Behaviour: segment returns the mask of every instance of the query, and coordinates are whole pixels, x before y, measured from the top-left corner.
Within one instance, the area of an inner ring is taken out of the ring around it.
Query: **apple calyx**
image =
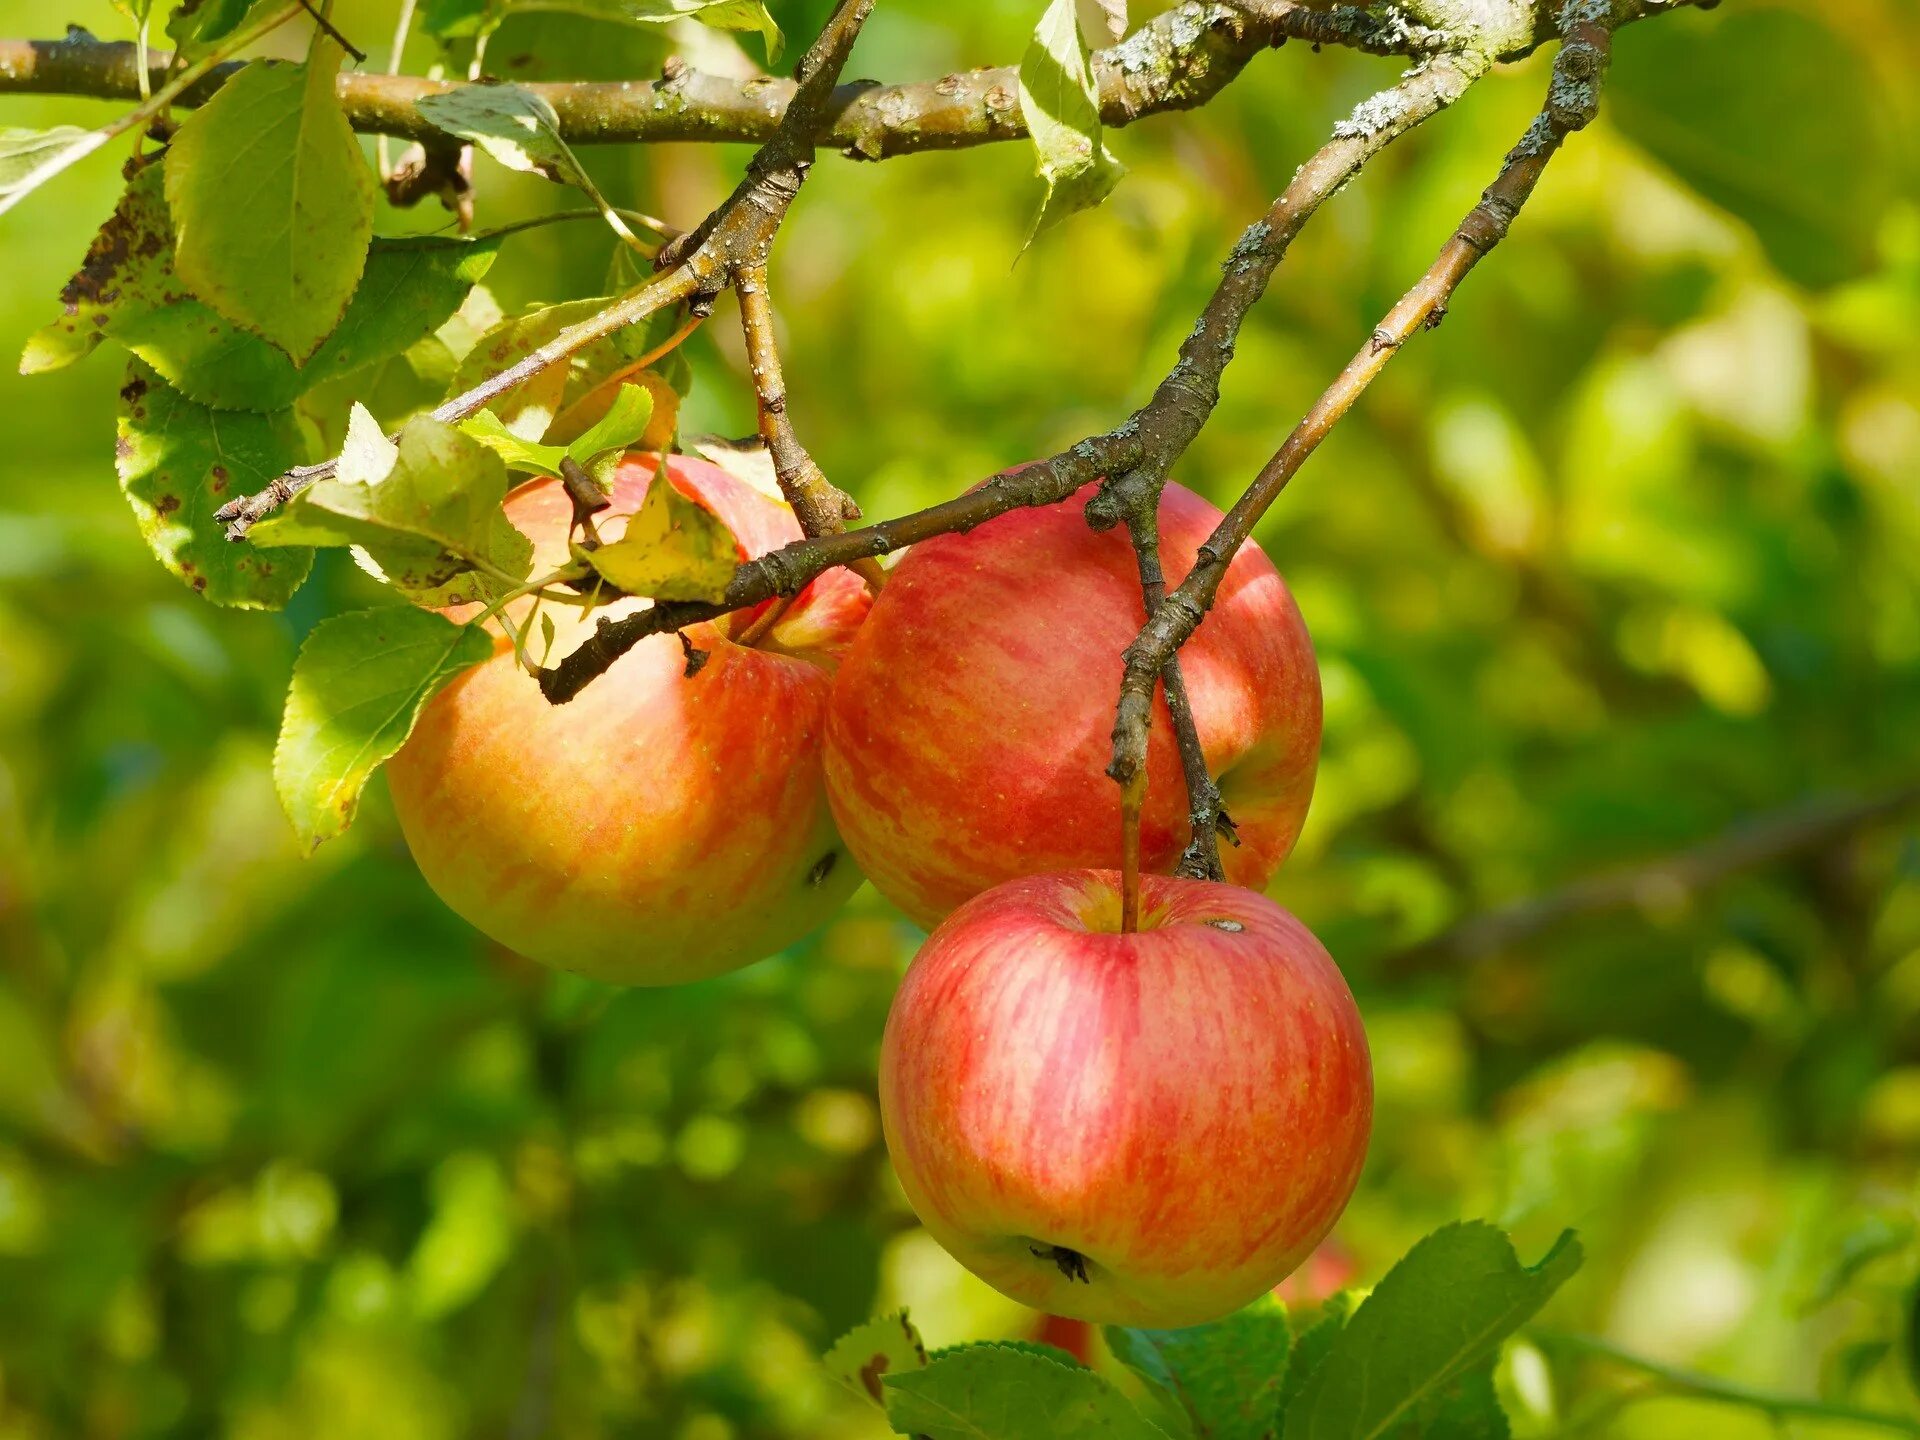
[[[1081,1253],[1066,1246],[1056,1244],[1051,1246],[1032,1246],[1030,1251],[1036,1258],[1051,1260],[1069,1282],[1091,1284],[1087,1271],[1086,1259]]]

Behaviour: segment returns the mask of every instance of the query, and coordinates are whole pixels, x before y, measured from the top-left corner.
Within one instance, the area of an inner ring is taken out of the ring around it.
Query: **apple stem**
[[[1143,767],[1122,789],[1122,901],[1121,934],[1135,934],[1139,927],[1141,876],[1140,822],[1146,788],[1146,775]]]
[[[746,647],[752,647],[772,629],[793,605],[795,597],[779,597],[734,639],[736,644]]]

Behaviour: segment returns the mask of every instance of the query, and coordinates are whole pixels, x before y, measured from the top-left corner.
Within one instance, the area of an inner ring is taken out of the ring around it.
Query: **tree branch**
[[[1566,0],[1560,18],[1566,38],[1555,60],[1546,106],[1508,157],[1499,174],[1441,251],[1433,266],[1395,306],[1243,494],[1201,548],[1192,571],[1150,618],[1128,651],[1113,732],[1113,758],[1108,772],[1124,787],[1145,762],[1153,685],[1166,664],[1204,619],[1232,559],[1275,498],[1406,341],[1421,330],[1437,327],[1456,288],[1480,260],[1499,244],[1565,137],[1589,123],[1597,111],[1599,92],[1609,62],[1612,13],[1606,0]]]
[[[601,620],[590,639],[540,676],[544,693],[557,704],[569,700],[636,643],[649,637],[798,591],[826,569],[882,555],[935,535],[965,531],[1018,507],[1058,503],[1092,480],[1148,469],[1161,475],[1190,444],[1217,402],[1220,376],[1231,359],[1241,323],[1263,292],[1291,242],[1314,212],[1386,146],[1457,99],[1491,64],[1484,55],[1437,55],[1370,100],[1305,164],[1263,217],[1247,228],[1223,265],[1222,279],[1181,348],[1175,365],[1146,404],[1119,425],[1038,463],[998,474],[961,496],[892,521],[793,543],[740,565],[719,603],[667,602],[621,618]],[[1126,517],[1116,510],[1109,524]]]
[[[1750,818],[1694,849],[1580,879],[1561,888],[1472,917],[1435,938],[1389,956],[1384,963],[1388,973],[1398,975],[1443,969],[1513,948],[1571,921],[1689,900],[1736,875],[1841,844],[1860,832],[1920,806],[1919,780],[1867,798],[1826,798]]]
[[[1315,7],[1292,0],[1188,0],[1093,57],[1104,123],[1118,128],[1151,114],[1201,107],[1233,80],[1255,55],[1293,39],[1416,58],[1442,49],[1446,37],[1404,19],[1392,5]],[[528,85],[554,105],[562,137],[571,145],[674,141],[765,143],[772,138],[797,94],[796,82],[769,78],[741,80],[709,75],[672,61],[660,81],[564,82]],[[1019,139],[1028,134],[1018,101],[1018,68],[1004,65],[892,86],[859,81],[836,88],[812,119],[809,139],[860,159]],[[139,99],[138,59],[131,42],[101,42],[77,26],[62,40],[0,40],[0,93],[60,94],[115,99]],[[417,109],[418,100],[458,87],[453,82],[347,71],[337,81],[345,112],[355,129],[423,141],[443,136]],[[186,89],[178,104],[200,105],[239,67],[227,64]],[[174,57],[158,50],[148,56],[151,84],[163,83]]]

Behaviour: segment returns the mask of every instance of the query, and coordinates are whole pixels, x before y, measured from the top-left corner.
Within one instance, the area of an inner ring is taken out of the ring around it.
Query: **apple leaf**
[[[475,145],[504,166],[589,190],[592,186],[559,131],[559,120],[551,104],[537,94],[511,83],[475,83],[420,98],[415,108],[444,133]]]
[[[1319,1318],[1296,1335],[1289,1351],[1287,1367],[1279,1388],[1277,1412],[1284,1416],[1313,1372],[1317,1369],[1344,1328],[1356,1305],[1351,1292],[1339,1291],[1321,1304]]]
[[[303,368],[295,366],[285,352],[229,322],[189,293],[173,271],[171,229],[158,165],[135,173],[114,212],[96,237],[81,268],[60,293],[65,313],[30,337],[19,368],[28,375],[63,367],[110,339],[128,347],[192,400],[216,408],[269,412],[284,408],[315,387],[407,351],[449,321],[498,254],[498,239],[470,241],[446,237],[375,239],[368,254],[365,270],[341,321]]]
[[[934,1357],[924,1368],[885,1377],[887,1417],[898,1432],[925,1436],[932,1440],[1134,1440],[1166,1440],[1166,1432],[1147,1419],[1122,1393],[1097,1374],[1021,1348],[990,1343],[960,1348]]]
[[[654,412],[653,396],[644,385],[622,384],[604,415],[566,447],[566,456],[586,468],[604,488],[611,483],[611,471],[627,448],[639,442],[647,431]]]
[[[1447,1226],[1420,1241],[1391,1270],[1341,1329],[1286,1409],[1283,1440],[1382,1440],[1405,1429],[1424,1434],[1455,1401],[1460,1383],[1490,1360],[1503,1340],[1538,1311],[1581,1263],[1582,1250],[1571,1232],[1566,1232],[1537,1266],[1523,1267],[1505,1234],[1489,1223],[1471,1222]]]
[[[1607,112],[1619,128],[1695,190],[1749,225],[1780,272],[1806,286],[1828,286],[1864,273],[1874,264],[1876,238],[1892,195],[1887,97],[1867,59],[1839,27],[1814,9],[1736,8],[1709,20],[1677,15],[1674,23],[1623,32],[1607,92]],[[1781,116],[1819,116],[1819,123],[1781,124]]]
[[[216,42],[237,29],[257,0],[183,0],[166,22],[167,34],[184,50],[194,50]]]
[[[1422,1423],[1419,1432],[1423,1440],[1511,1440],[1511,1427],[1495,1389],[1494,1362],[1491,1358],[1471,1371],[1450,1389]]]
[[[40,166],[78,141],[85,139],[91,132],[79,127],[64,125],[42,130],[0,127],[0,199],[5,197]]]
[[[299,548],[266,555],[227,542],[212,513],[236,495],[256,490],[303,458],[298,431],[290,415],[223,414],[198,405],[173,390],[157,374],[136,359],[119,394],[116,465],[122,489],[132,505],[144,537],[162,564],[213,604],[243,608],[280,609],[303,582],[311,566],[311,551]]]
[[[823,1358],[829,1373],[848,1388],[884,1408],[887,1399],[882,1384],[883,1377],[918,1369],[928,1364],[927,1352],[905,1309],[869,1320],[839,1339]]]
[[[348,828],[370,773],[404,744],[426,702],[464,669],[492,657],[494,638],[480,624],[459,625],[432,611],[402,606],[348,613],[321,622],[306,639],[296,660],[274,757],[274,780],[283,806],[307,852]]]
[[[449,396],[458,394],[525,358],[569,326],[597,314],[610,302],[596,298],[538,307],[505,320],[484,334],[463,358],[448,387]],[[523,439],[541,441],[560,408],[570,377],[569,361],[560,359],[495,399],[487,408],[500,417],[509,431]]]
[[[1036,153],[1038,173],[1047,192],[1030,228],[1025,244],[1076,211],[1100,204],[1126,171],[1105,145],[1097,91],[1076,0],[1051,0],[1035,31],[1019,70],[1019,98]]]
[[[1108,1326],[1103,1331],[1115,1356],[1166,1395],[1173,1407],[1190,1418],[1196,1440],[1270,1440],[1276,1427],[1279,1386],[1287,1368],[1290,1334],[1286,1310],[1270,1297],[1212,1324],[1177,1330],[1153,1330]]]
[[[495,598],[508,587],[502,576],[524,580],[532,565],[532,545],[499,508],[507,490],[506,467],[492,451],[457,429],[422,417],[403,428],[391,467],[383,476],[356,469],[315,483],[249,533],[254,545],[360,546],[389,583],[418,602],[442,605]],[[377,454],[369,443],[364,452],[375,465]]]
[[[317,35],[305,65],[253,61],[222,85],[205,105],[187,115],[165,157],[166,197],[175,230],[175,268],[188,290],[215,310],[285,351],[297,365],[305,363],[340,322],[363,272],[372,233],[375,184],[340,104],[334,83],[342,53],[330,37]]]
[[[568,457],[567,448],[524,439],[514,434],[499,417],[490,411],[483,410],[460,423],[460,429],[498,455],[509,469],[558,478],[561,461]]]
[[[628,520],[624,534],[617,541],[581,554],[599,574],[626,593],[659,600],[720,601],[741,557],[737,541],[724,522],[697,502],[680,495],[663,466],[654,475],[639,509]]]

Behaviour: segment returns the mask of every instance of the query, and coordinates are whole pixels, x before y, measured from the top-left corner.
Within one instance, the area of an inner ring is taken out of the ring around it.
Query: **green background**
[[[1623,32],[1603,120],[1556,161],[1506,246],[1466,283],[1442,329],[1411,344],[1276,506],[1257,537],[1296,589],[1324,666],[1327,743],[1307,834],[1271,892],[1323,936],[1360,996],[1378,1069],[1378,1129],[1360,1195],[1300,1289],[1370,1281],[1420,1233],[1463,1214],[1507,1224],[1529,1260],[1574,1225],[1592,1256],[1549,1318],[1730,1379],[1912,1413],[1920,1104],[1920,833],[1911,810],[1699,890],[1642,882],[1621,906],[1473,953],[1427,945],[1465,919],[1617,867],[1696,850],[1743,821],[1920,783],[1920,19],[1904,0],[1739,1]],[[283,615],[209,609],[149,559],[112,476],[114,357],[0,385],[0,1435],[861,1437],[882,1427],[813,1363],[833,1336],[879,1307],[908,1304],[930,1342],[1037,1333],[1037,1320],[967,1277],[915,1227],[879,1146],[872,1073],[889,994],[919,935],[868,890],[812,941],[723,981],[626,995],[547,975],[482,942],[414,874],[377,781],[353,831],[302,862],[272,794],[267,759],[294,648],[317,619],[373,597],[336,554]],[[1354,102],[1393,79],[1396,63],[1294,45],[1260,59],[1204,113],[1152,119],[1111,138],[1131,173],[1108,203],[1016,254],[1039,195],[1023,145],[817,167],[778,246],[774,271],[794,417],[818,461],[877,518],[918,507],[1122,419],[1167,369],[1234,238]],[[1438,248],[1540,104],[1542,57],[1498,73],[1333,201],[1295,246],[1243,336],[1218,412],[1175,476],[1226,504]],[[117,191],[118,144],[0,220],[0,339],[13,348],[43,322]],[[1502,1372],[1518,1433],[1741,1437],[1773,1434],[1763,1417],[1694,1401],[1610,1408],[1611,1372],[1545,1368],[1524,1346]],[[899,80],[1018,58],[1038,0],[885,0],[849,72]],[[588,154],[609,194],[690,224],[731,187],[746,150],[674,146]],[[659,40],[552,16],[511,22],[491,56],[512,77],[657,74]],[[612,241],[578,223],[515,236],[488,282],[508,305],[598,293]],[[728,302],[694,342],[687,432],[746,433],[753,406]],[[0,34],[52,36],[67,19],[124,34],[105,1],[0,0]],[[558,190],[480,161],[482,225],[570,203]],[[98,123],[104,103],[0,96],[4,124]],[[350,0],[335,16],[380,58],[392,8]],[[797,53],[828,7],[775,1]],[[386,234],[443,225],[433,206],[379,217]]]

